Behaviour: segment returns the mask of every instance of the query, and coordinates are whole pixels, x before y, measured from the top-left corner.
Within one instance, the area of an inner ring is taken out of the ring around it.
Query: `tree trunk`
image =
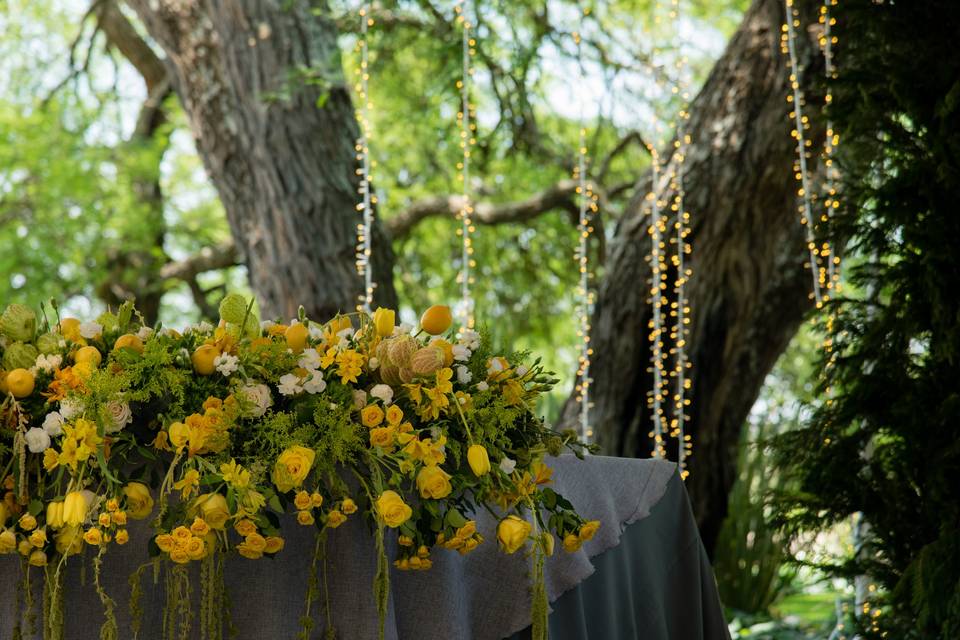
[[[692,363],[692,394],[687,431],[694,438],[688,487],[706,548],[711,551],[727,509],[728,494],[735,477],[736,449],[740,429],[768,373],[796,331],[810,306],[811,275],[796,200],[798,186],[792,171],[797,147],[790,136],[788,71],[779,44],[785,8],[780,0],[756,0],[691,106],[687,130],[692,138],[684,164],[685,208],[691,213],[692,277],[687,287],[692,315],[688,347]],[[603,451],[613,455],[650,456],[652,423],[646,395],[652,384],[648,322],[652,315],[649,292],[650,267],[644,256],[650,252],[649,212],[642,202],[651,182],[647,176],[617,230],[598,295],[592,323],[593,371],[591,422]],[[812,33],[798,32],[800,61],[807,78],[823,69]],[[564,422],[570,425],[579,409],[571,398],[565,407]],[[811,129],[812,150],[822,145],[822,130]],[[671,290],[675,273],[666,278]],[[810,105],[821,104],[811,96]]]
[[[364,286],[355,268],[358,186],[354,145],[359,132],[341,64],[335,25],[323,15],[315,15],[307,3],[276,0],[130,0],[152,37],[163,47],[174,84],[188,117],[200,155],[224,205],[237,247],[242,253],[264,317],[293,318],[301,301],[310,317],[323,321],[340,311],[353,311]],[[396,299],[392,278],[393,254],[379,227],[374,232],[376,296],[378,303],[395,307]]]

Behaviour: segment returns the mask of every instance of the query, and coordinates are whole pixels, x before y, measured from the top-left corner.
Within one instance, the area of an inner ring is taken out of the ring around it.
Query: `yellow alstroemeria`
[[[250,480],[250,473],[241,466],[233,459],[228,463],[221,464],[220,471],[225,482],[236,488],[242,489],[248,487]]]
[[[181,491],[181,499],[186,500],[198,489],[200,476],[199,472],[195,469],[190,469],[185,472],[182,478],[173,484],[173,489]]]

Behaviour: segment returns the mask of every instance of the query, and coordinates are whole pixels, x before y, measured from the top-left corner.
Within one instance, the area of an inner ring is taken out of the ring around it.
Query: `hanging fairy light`
[[[667,262],[668,204],[661,197],[661,161],[658,150],[662,127],[654,110],[651,115],[652,142],[646,144],[651,157],[651,187],[645,198],[645,206],[649,211],[648,234],[650,238],[649,260],[651,272],[649,287],[651,310],[651,317],[648,323],[648,341],[650,345],[650,369],[653,384],[647,394],[647,403],[652,423],[652,429],[648,435],[653,440],[652,457],[666,457],[666,439],[668,427],[664,406],[669,400],[669,384],[667,368],[667,350],[665,346],[665,326],[664,315],[669,303],[666,293],[668,273]],[[655,27],[661,24],[662,3],[656,2],[653,19]],[[664,80],[657,74],[656,83],[661,93],[666,90]],[[658,57],[658,51],[654,45],[654,58]],[[666,166],[671,161],[667,157]]]
[[[675,123],[674,158],[668,165],[672,168],[671,187],[674,193],[674,202],[671,208],[674,218],[674,250],[672,261],[675,272],[674,291],[675,299],[671,304],[670,314],[674,321],[671,331],[672,346],[670,352],[674,359],[673,377],[674,381],[673,408],[670,426],[670,436],[677,439],[678,463],[682,479],[689,475],[686,462],[692,451],[692,437],[686,432],[687,410],[690,403],[689,394],[693,383],[687,374],[692,365],[687,354],[687,339],[689,335],[690,309],[686,286],[692,274],[687,258],[692,250],[689,240],[690,230],[690,213],[685,209],[684,164],[690,139],[686,126],[689,115],[687,107],[690,98],[685,77],[687,60],[679,51],[675,60],[676,73],[672,93],[680,98],[680,106]],[[674,37],[679,41],[680,0],[672,0],[670,15],[674,26]]]
[[[470,170],[471,150],[475,143],[476,124],[470,97],[471,78],[473,74],[472,59],[475,52],[476,41],[471,34],[472,26],[467,15],[467,0],[459,0],[455,7],[456,21],[461,25],[462,39],[462,75],[456,84],[460,92],[461,104],[457,116],[460,133],[460,145],[462,152],[462,158],[458,163],[458,178],[462,185],[461,205],[458,215],[460,225],[457,231],[462,240],[460,268],[457,279],[461,289],[461,303],[459,312],[461,327],[471,330],[474,326],[474,301],[471,291],[471,285],[475,282],[471,271],[476,265],[473,255],[472,235],[475,230],[472,220],[473,208],[470,191]]]
[[[593,219],[598,209],[598,197],[587,179],[588,151],[586,140],[584,106],[581,102],[578,148],[578,159],[573,171],[573,178],[577,184],[576,189],[579,213],[578,222],[578,246],[575,255],[578,272],[577,336],[580,340],[580,349],[575,390],[576,400],[579,404],[579,431],[581,439],[589,441],[594,437],[589,421],[590,399],[589,391],[591,382],[590,369],[592,350],[590,343],[590,321],[594,300],[594,295],[590,287],[591,275],[589,265],[589,239],[594,230]],[[576,45],[581,84],[583,84],[584,76],[580,32],[574,32],[573,37]],[[584,9],[584,17],[589,13],[589,9]]]
[[[832,121],[827,118],[823,154],[824,168],[824,209],[821,221],[828,224],[835,210],[839,208],[837,185],[839,181],[839,173],[834,158],[839,140],[838,134],[834,131]],[[832,103],[832,84],[836,77],[836,71],[833,60],[833,47],[837,42],[837,38],[831,31],[837,20],[830,15],[830,8],[837,6],[837,0],[824,0],[819,19],[822,26],[820,41],[825,63],[826,87],[824,102],[825,107],[829,108]],[[838,290],[840,283],[840,257],[825,243],[821,251],[827,263],[827,289]]]
[[[809,118],[802,113],[805,103],[803,93],[800,87],[799,65],[796,50],[796,30],[800,25],[799,13],[794,4],[794,0],[784,0],[785,14],[785,22],[781,31],[781,51],[787,55],[790,72],[789,78],[791,91],[786,98],[793,108],[790,114],[794,128],[791,133],[797,144],[797,161],[795,165],[795,177],[801,183],[797,193],[800,200],[799,211],[809,255],[809,262],[812,275],[813,295],[817,309],[822,308],[824,301],[823,289],[827,280],[825,269],[820,265],[819,252],[814,233],[813,192],[807,162],[811,141],[806,138],[805,133],[809,127]]]
[[[370,113],[373,106],[369,96],[369,54],[367,38],[369,29],[373,24],[369,7],[366,3],[359,11],[361,25],[360,34],[356,46],[358,56],[357,81],[355,86],[358,102],[356,117],[359,124],[359,136],[355,145],[358,163],[356,172],[360,179],[358,190],[361,199],[356,206],[362,220],[357,224],[356,267],[359,276],[363,278],[364,288],[358,300],[357,310],[370,313],[375,285],[371,263],[372,250],[373,208],[376,203],[376,197],[372,192],[372,163],[369,150],[369,142],[371,130]]]

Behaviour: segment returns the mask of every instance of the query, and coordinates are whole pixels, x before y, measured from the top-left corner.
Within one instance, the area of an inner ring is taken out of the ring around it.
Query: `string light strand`
[[[461,302],[459,313],[461,326],[465,329],[472,329],[475,323],[474,312],[475,303],[472,296],[471,285],[475,282],[471,271],[476,265],[473,255],[472,235],[475,230],[472,219],[473,211],[470,190],[470,172],[471,150],[475,143],[476,124],[470,97],[470,89],[473,72],[472,59],[475,52],[476,41],[472,35],[472,26],[467,15],[467,0],[459,0],[455,8],[457,22],[461,24],[462,38],[462,75],[456,84],[460,92],[461,103],[457,118],[460,131],[460,145],[462,152],[462,157],[458,164],[458,177],[462,185],[462,201],[458,216],[460,224],[457,233],[461,238],[461,264],[457,279],[461,289]]]
[[[358,107],[356,111],[356,117],[359,124],[359,136],[355,143],[358,165],[356,172],[360,177],[360,183],[358,189],[360,200],[356,207],[361,219],[357,226],[356,267],[359,276],[363,278],[364,288],[358,300],[357,310],[370,313],[376,284],[373,279],[372,255],[373,208],[376,203],[376,197],[372,192],[372,162],[369,149],[369,143],[371,130],[370,113],[373,106],[369,96],[369,67],[368,30],[373,24],[369,5],[365,4],[359,11],[361,23],[360,35],[356,46],[359,56],[355,89],[358,97]]]

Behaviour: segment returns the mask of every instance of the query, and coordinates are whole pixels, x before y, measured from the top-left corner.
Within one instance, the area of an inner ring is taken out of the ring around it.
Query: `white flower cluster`
[[[78,329],[81,336],[86,339],[94,339],[101,335],[103,330],[103,326],[97,322],[89,321],[80,323]]]
[[[35,364],[31,371],[35,374],[38,372],[52,373],[61,366],[63,359],[61,355],[57,354],[49,354],[51,355],[39,354],[36,359]]]
[[[213,363],[217,371],[221,373],[223,376],[228,377],[238,370],[239,361],[238,357],[227,353],[223,353],[214,358]]]
[[[318,394],[324,391],[327,385],[320,369],[321,355],[313,348],[306,348],[302,353],[298,361],[298,367],[307,371],[306,376],[300,376],[292,373],[286,374],[279,379],[278,389],[280,394],[288,396],[305,392],[309,394]],[[341,340],[348,339],[349,335],[345,333],[349,330],[340,331],[348,337],[341,336]]]

